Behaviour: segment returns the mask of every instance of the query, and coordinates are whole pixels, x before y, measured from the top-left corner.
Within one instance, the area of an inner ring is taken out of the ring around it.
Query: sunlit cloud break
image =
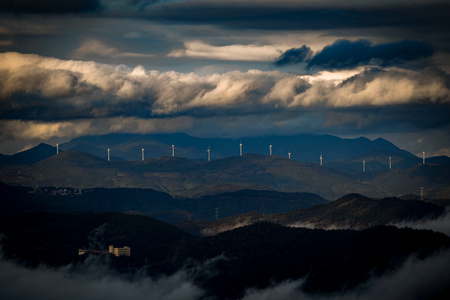
[[[258,45],[254,44],[248,45],[238,45],[216,46],[209,45],[201,41],[186,41],[184,43],[185,49],[174,50],[167,55],[170,57],[189,57],[221,60],[242,61],[264,61],[271,62],[286,48],[279,48],[273,45]]]

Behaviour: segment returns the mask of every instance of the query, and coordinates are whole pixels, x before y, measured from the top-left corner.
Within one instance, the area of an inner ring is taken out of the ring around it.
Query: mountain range
[[[70,187],[81,189],[100,187],[113,188],[117,187],[134,188],[148,188],[169,193],[174,196],[195,197],[247,189],[314,193],[328,200],[333,200],[346,194],[355,193],[377,198],[420,193],[420,187],[424,187],[424,194],[430,198],[447,198],[449,194],[448,178],[450,178],[450,166],[434,164],[416,165],[408,169],[397,169],[367,172],[356,174],[346,173],[318,164],[301,162],[274,155],[265,155],[249,154],[214,160],[209,162],[176,157],[165,157],[133,161],[108,161],[80,151],[65,151],[32,165],[7,165],[0,168],[0,180],[8,184],[33,187],[40,186]]]
[[[110,156],[112,160],[141,160],[143,148],[145,158],[155,158],[172,155],[172,144],[175,148],[175,156],[198,160],[207,160],[207,150],[211,149],[211,160],[239,155],[240,151],[239,144],[242,144],[243,154],[249,153],[269,155],[269,145],[272,145],[272,154],[288,158],[288,153],[291,152],[291,158],[298,161],[319,163],[319,158],[322,153],[324,164],[336,160],[348,160],[364,154],[376,151],[384,151],[386,155],[399,155],[420,162],[418,158],[410,153],[381,138],[376,139],[372,141],[366,138],[346,139],[330,135],[321,135],[303,134],[287,136],[277,136],[255,137],[242,139],[220,138],[198,138],[182,133],[174,134],[156,134],[150,135],[128,134],[113,134],[94,136],[83,136],[59,145],[60,151],[82,151],[106,159],[107,155],[107,149],[110,149]],[[34,151],[27,150],[8,157],[12,159],[20,159],[24,163],[33,163],[56,153],[56,149],[50,150],[49,145],[39,144]],[[9,156],[3,156],[3,160]]]
[[[202,291],[202,299],[240,299],[253,289],[267,289],[274,285],[295,284],[295,289],[309,296],[353,295],[353,291],[367,288],[372,277],[390,280],[398,269],[417,270],[410,267],[415,258],[428,261],[449,257],[450,240],[447,235],[429,230],[416,230],[385,225],[409,222],[429,221],[440,222],[445,215],[450,193],[450,166],[448,157],[431,157],[423,164],[421,159],[384,140],[345,139],[329,136],[299,136],[244,139],[200,139],[181,134],[169,135],[113,135],[79,138],[59,146],[60,154],[54,147],[43,144],[18,154],[0,156],[0,233],[3,253],[0,262],[2,268],[12,269],[32,267],[35,276],[43,270],[65,270],[65,276],[75,278],[80,270],[110,273],[103,278],[126,278],[127,284],[135,280],[147,283],[184,274],[189,283]],[[104,251],[110,244],[131,247],[131,257],[113,257],[106,254],[78,255],[78,247]],[[448,281],[431,279],[432,289],[422,288],[420,294],[445,299],[450,295]],[[207,161],[206,150],[210,145],[212,161]],[[244,156],[239,155],[239,142],[243,143]],[[273,144],[273,155],[268,155],[268,144]],[[110,162],[106,156],[106,149],[111,149]],[[171,156],[172,142],[175,146],[175,157]],[[323,166],[318,162],[322,152]],[[143,147],[145,151],[145,160],[141,156]]]

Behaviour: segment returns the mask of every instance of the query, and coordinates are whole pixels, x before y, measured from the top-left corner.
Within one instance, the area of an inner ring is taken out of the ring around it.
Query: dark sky
[[[242,137],[256,135],[304,133],[332,134],[344,137],[382,137],[415,154],[425,151],[430,155],[450,154],[450,14],[450,3],[442,0],[315,1],[311,0],[249,1],[146,1],[132,0],[100,1],[13,0],[0,2],[0,153],[13,153],[43,142],[52,144],[64,142],[81,135],[117,132],[140,133],[186,132],[196,136]]]

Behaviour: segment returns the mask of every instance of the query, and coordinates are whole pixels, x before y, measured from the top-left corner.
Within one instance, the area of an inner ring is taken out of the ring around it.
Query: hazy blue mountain
[[[433,164],[438,164],[443,165],[450,166],[450,157],[446,156],[433,156],[435,157],[426,158],[426,163]]]
[[[144,148],[145,159],[172,155],[172,144],[175,144],[175,155],[181,157],[192,159],[206,160],[208,146],[211,150],[211,159],[215,159],[239,155],[239,143],[243,143],[243,153],[269,154],[269,145],[272,145],[272,154],[287,157],[289,151],[293,160],[318,163],[321,152],[325,161],[344,159],[349,159],[359,155],[377,150],[381,150],[412,157],[415,157],[410,153],[381,138],[372,141],[366,138],[345,139],[329,135],[320,135],[302,134],[287,136],[277,136],[255,137],[239,139],[223,138],[198,138],[182,133],[174,134],[159,134],[149,135],[127,134],[112,134],[97,136],[82,136],[60,146],[65,150],[80,150],[104,158],[108,155],[106,150],[110,147],[112,155],[128,160],[141,160],[141,149]]]
[[[384,150],[377,150],[368,152],[349,159],[344,159],[324,162],[324,165],[346,173],[363,173],[363,161],[365,161],[365,171],[367,172],[382,171],[389,170],[389,159],[391,156],[391,165],[392,169],[408,169],[422,163],[422,159],[412,155]],[[444,161],[444,159],[436,160],[437,161]]]
[[[360,178],[361,182],[372,186],[376,186],[383,190],[387,195],[394,196],[404,195],[412,193],[415,194],[419,194],[422,186],[425,198],[433,198],[450,199],[450,166],[427,163],[425,165],[419,164],[407,169],[395,169],[376,172],[368,172],[361,174]]]
[[[42,143],[32,148],[12,155],[0,155],[0,164],[12,165],[13,164],[33,164],[48,158],[56,154],[56,148],[44,143]]]

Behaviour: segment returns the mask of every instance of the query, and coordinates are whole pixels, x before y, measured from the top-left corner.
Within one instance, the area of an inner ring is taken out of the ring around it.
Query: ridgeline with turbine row
[[[449,198],[448,179],[450,175],[448,157],[429,158],[426,165],[424,155],[422,160],[384,140],[352,139],[342,139],[330,136],[312,136],[306,135],[286,137],[254,138],[247,142],[244,153],[244,142],[227,139],[200,139],[181,134],[169,135],[111,135],[95,137],[81,137],[55,148],[42,144],[37,147],[12,156],[1,156],[0,180],[8,184],[28,186],[63,186],[83,189],[97,187],[150,188],[175,195],[198,196],[248,189],[314,193],[329,200],[333,200],[346,194],[357,193],[373,197],[387,197],[408,194],[417,194],[422,186],[427,197]],[[266,146],[257,149],[266,154],[248,154],[257,144]],[[201,158],[196,160],[180,157],[184,155],[194,157],[201,151]],[[94,156],[100,145],[104,146],[103,155]],[[224,156],[232,147],[236,156]],[[311,157],[311,151],[314,155],[313,162],[298,159]],[[287,149],[287,157],[281,154],[277,148]],[[151,158],[164,150],[166,156]],[[344,155],[338,159],[331,160],[336,153]],[[278,141],[277,147],[272,144],[269,140]],[[133,160],[125,160],[131,157],[131,151],[135,155]],[[175,144],[179,145],[175,156]],[[294,157],[290,149],[296,149]],[[144,148],[148,150],[144,159]],[[51,156],[50,149],[55,150]]]

